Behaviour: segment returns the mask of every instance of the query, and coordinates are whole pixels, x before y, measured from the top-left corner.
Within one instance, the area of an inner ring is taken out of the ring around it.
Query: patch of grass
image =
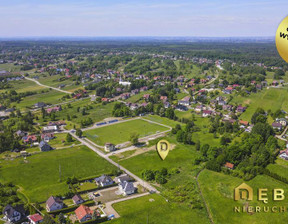
[[[146,223],[169,224],[182,223],[180,224],[188,223],[186,224],[195,223],[208,224],[209,222],[206,214],[204,209],[200,210],[196,209],[190,209],[186,207],[177,205],[170,203],[166,202],[164,198],[156,194],[145,196],[139,198],[133,199],[115,204],[113,206],[115,210],[119,213],[121,217],[117,219],[112,220],[111,223],[115,224],[138,223]]]
[[[243,207],[247,204],[244,200],[238,201],[234,201],[234,188],[244,182],[242,179],[219,173],[207,170],[204,170],[199,176],[199,182],[205,199],[212,214],[215,224],[227,223],[227,217],[229,217],[229,223],[233,224],[256,223],[266,224],[273,223],[284,223],[287,219],[287,213],[272,212],[250,213],[240,213],[234,212],[234,207],[237,206]],[[250,181],[245,182],[246,183],[253,188],[253,200],[248,202],[249,206],[270,206],[288,206],[288,201],[286,200],[275,202],[272,201],[272,189],[277,188],[287,189],[288,185],[264,175],[259,175]],[[268,204],[265,204],[261,201],[257,200],[257,188],[268,188]]]
[[[52,90],[49,91],[44,93],[39,93],[34,95],[28,96],[24,98],[19,102],[21,103],[13,103],[13,105],[20,109],[22,108],[33,107],[35,103],[39,102],[43,102],[47,104],[55,104],[63,102],[60,99],[67,94],[58,91]]]
[[[168,128],[140,119],[135,119],[137,120],[132,120],[121,123],[111,125],[90,130],[84,132],[84,135],[89,139],[99,145],[105,145],[105,143],[109,142],[115,144],[123,143],[129,141],[130,137],[132,133],[138,133],[140,138],[160,132],[168,130]]]
[[[74,176],[78,178],[82,178],[99,175],[111,172],[115,167],[106,161],[85,146],[76,147],[40,153],[27,158],[27,162],[25,162],[23,158],[19,158],[12,161],[1,161],[1,173],[0,180],[4,182],[11,182],[22,187],[24,192],[32,202],[39,201],[45,201],[49,196],[61,194],[68,192],[68,187],[65,182],[68,177]],[[59,166],[61,166],[61,183],[59,180]]]
[[[73,141],[74,142],[66,142],[66,139],[67,133],[58,133],[60,134],[55,134],[55,138],[49,141],[49,145],[54,148],[58,148],[63,147],[70,146],[74,144],[79,144],[81,143],[72,137]]]

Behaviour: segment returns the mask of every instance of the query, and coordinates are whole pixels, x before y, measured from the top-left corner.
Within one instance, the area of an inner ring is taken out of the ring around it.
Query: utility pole
[[[61,164],[59,162],[59,179],[61,183]]]

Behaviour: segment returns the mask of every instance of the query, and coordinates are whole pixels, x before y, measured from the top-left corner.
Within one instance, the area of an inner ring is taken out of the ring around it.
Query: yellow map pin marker
[[[284,18],[280,24],[277,30],[275,39],[276,45],[278,51],[280,56],[287,62],[288,62],[288,16]]]
[[[170,148],[170,143],[166,140],[161,140],[157,143],[156,147],[156,151],[157,149],[158,154],[163,161],[167,156],[169,152]]]

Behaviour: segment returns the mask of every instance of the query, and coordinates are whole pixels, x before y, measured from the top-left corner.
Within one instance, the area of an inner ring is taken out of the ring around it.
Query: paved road
[[[283,132],[279,135],[276,135],[275,137],[281,140],[286,141],[288,140],[284,138],[281,136],[285,135],[286,131],[287,133],[288,127],[287,125]]]
[[[57,91],[62,92],[67,94],[71,94],[71,92],[59,89],[59,88],[52,87],[47,85],[42,84],[38,81],[34,79],[26,77],[24,78],[26,79],[34,82],[38,85],[44,87],[53,89]]]
[[[133,178],[138,182],[145,188],[150,192],[160,193],[157,189],[152,186],[147,182],[143,180],[128,170],[112,160],[100,150],[92,145],[93,144],[89,143],[83,139],[78,137],[78,136],[71,132],[70,133],[71,135],[80,142],[82,143],[98,154],[100,156],[106,160],[110,163],[117,167],[121,170],[125,172]]]

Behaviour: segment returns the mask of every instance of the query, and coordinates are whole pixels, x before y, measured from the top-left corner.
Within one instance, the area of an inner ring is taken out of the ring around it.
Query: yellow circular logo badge
[[[288,63],[288,16],[284,18],[280,24],[277,30],[275,40],[277,49],[280,56]]]

